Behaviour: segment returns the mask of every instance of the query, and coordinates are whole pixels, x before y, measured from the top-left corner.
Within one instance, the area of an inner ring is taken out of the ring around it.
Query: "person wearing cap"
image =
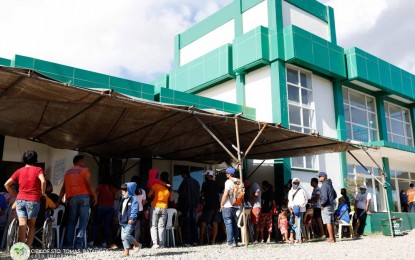
[[[322,221],[321,211],[320,198],[321,191],[319,186],[318,185],[319,180],[316,178],[312,178],[310,182],[310,184],[313,188],[312,195],[311,193],[311,198],[309,201],[313,209],[313,217],[315,221],[317,224],[319,231],[319,237],[323,238],[324,234],[324,229]]]
[[[363,235],[364,229],[365,227],[367,214],[370,214],[370,210],[369,212],[370,207],[371,195],[367,190],[367,189],[366,185],[361,185],[360,188],[360,193],[357,193],[356,195],[354,204],[355,212],[354,216],[355,224],[354,228],[355,236],[356,237]]]
[[[302,241],[302,234],[306,234],[305,233],[303,222],[304,213],[306,212],[306,205],[308,201],[307,195],[303,189],[299,186],[300,182],[299,178],[293,178],[292,183],[292,187],[288,194],[288,207],[291,213],[295,215],[295,225],[294,223],[295,231],[295,238],[296,242],[301,243]]]
[[[237,173],[233,167],[228,167],[226,170],[226,175],[227,179],[225,183],[224,193],[223,194],[220,205],[221,207],[222,215],[226,229],[227,238],[227,242],[229,247],[234,247],[238,245],[238,236],[239,232],[237,224],[237,218],[236,213],[239,207],[234,207],[231,202],[231,195],[234,188],[234,182],[241,181],[237,176]]]
[[[330,243],[336,242],[335,236],[334,225],[334,209],[335,199],[337,198],[337,194],[332,185],[332,181],[330,180],[325,172],[321,172],[318,174],[319,180],[322,184],[320,191],[320,201],[319,201],[321,208],[321,214],[323,222],[326,225],[329,237],[326,241]]]
[[[203,245],[206,232],[206,225],[211,223],[212,227],[212,240],[210,241],[213,246],[216,242],[216,238],[218,230],[219,211],[220,207],[219,194],[219,188],[217,184],[214,179],[214,173],[212,170],[208,170],[204,173],[206,181],[202,184],[201,195],[203,203],[202,219],[201,223],[200,234],[200,244]]]

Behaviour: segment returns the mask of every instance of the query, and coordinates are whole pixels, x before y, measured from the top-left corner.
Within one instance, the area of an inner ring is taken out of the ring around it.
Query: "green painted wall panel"
[[[14,62],[13,60],[14,66],[14,67],[31,69],[35,69],[34,68],[35,59],[33,58],[28,57],[19,55],[15,55]]]
[[[0,58],[0,66],[11,66],[12,61],[8,59],[2,58]]]

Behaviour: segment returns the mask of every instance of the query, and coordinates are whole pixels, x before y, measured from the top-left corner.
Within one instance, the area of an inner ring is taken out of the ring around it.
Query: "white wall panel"
[[[268,13],[267,0],[266,0],[249,9],[242,14],[243,22],[243,32],[244,34],[249,31],[256,28],[256,27],[261,26],[268,27]]]
[[[197,94],[197,95],[223,101],[223,102],[236,103],[236,81],[232,79],[232,80],[227,81],[218,85],[201,92]]]
[[[219,27],[184,47],[180,51],[180,64],[181,66],[192,61],[199,57],[200,57],[209,52],[223,45],[228,43],[232,43],[235,36],[234,27],[234,20],[232,20]]]
[[[291,25],[295,25],[326,40],[330,41],[329,32],[329,28],[327,23],[312,15],[292,5],[283,0],[282,4],[283,8],[283,26],[285,27]]]
[[[337,138],[337,134],[335,117],[334,106],[334,100],[333,87],[330,81],[318,76],[314,75],[312,77],[313,96],[315,107],[316,122],[316,126],[317,132],[327,137]]]
[[[270,70],[269,66],[267,66],[256,70],[245,75],[245,105],[256,109],[256,120],[270,122],[272,122],[272,112],[271,83]]]

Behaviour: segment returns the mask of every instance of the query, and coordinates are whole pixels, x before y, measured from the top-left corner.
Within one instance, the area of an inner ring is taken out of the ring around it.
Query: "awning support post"
[[[388,186],[384,180],[383,182],[380,180],[369,171],[353,154],[349,151],[348,152],[372,177],[384,187],[385,191],[385,197],[386,205],[388,216],[390,226],[391,236],[394,237],[395,237],[391,215],[389,206],[389,202],[387,196],[387,186]],[[379,168],[382,172],[383,176],[384,174],[383,169],[379,167],[372,157],[364,150],[369,156],[369,157]]]
[[[259,131],[257,135],[252,142],[248,148],[244,153],[244,158],[242,159],[246,159],[245,158],[248,154],[251,149],[256,142],[259,137],[265,129],[267,126],[267,124],[264,124],[260,131]],[[238,139],[239,137],[239,133],[237,133]]]

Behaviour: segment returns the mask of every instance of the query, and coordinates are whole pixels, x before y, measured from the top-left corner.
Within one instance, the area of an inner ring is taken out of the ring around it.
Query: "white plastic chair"
[[[53,213],[52,226],[52,231],[53,229],[55,233],[56,231],[56,236],[57,248],[61,247],[60,238],[60,228],[63,217],[64,211],[65,211],[65,207],[62,205],[61,205],[54,209]]]
[[[78,221],[75,227],[75,232],[74,237],[73,244],[75,243],[76,235],[76,231],[79,227],[79,219],[78,217]],[[60,246],[61,248],[64,240],[64,237],[66,229],[66,227],[63,229],[61,242]],[[85,230],[84,239],[84,247],[87,248],[87,233]],[[91,214],[91,208],[89,208],[89,212],[87,222],[89,222],[90,212]]]
[[[238,218],[237,225],[240,228],[241,232],[241,240],[242,244],[245,244],[245,239],[247,238],[249,243],[249,237],[247,233],[245,232],[247,231],[249,232],[245,226],[244,223],[243,218],[243,214],[240,213]],[[244,213],[246,218],[247,224],[250,220],[250,214],[252,209],[250,208],[245,208]]]
[[[353,224],[353,218],[354,212],[352,212],[351,211],[350,216],[351,214],[350,221],[347,225],[347,223],[342,223],[339,221],[338,238],[340,241],[342,238],[342,237],[343,231],[342,233],[343,227],[347,227],[349,228],[350,236],[352,239],[354,235]]]
[[[175,241],[175,228],[177,225],[178,219],[177,214],[177,210],[173,208],[168,208],[167,211],[167,220],[165,229],[166,243],[167,246],[170,246],[169,242],[170,238],[170,232],[172,237],[173,242],[173,246],[174,248],[176,246]],[[173,221],[174,219],[174,223]]]

